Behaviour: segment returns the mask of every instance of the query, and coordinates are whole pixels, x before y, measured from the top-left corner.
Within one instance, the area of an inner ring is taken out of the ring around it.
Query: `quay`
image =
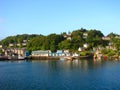
[[[25,59],[36,60],[60,60],[60,57],[56,56],[58,57],[52,56],[30,56]]]
[[[6,56],[0,56],[0,61],[3,60],[8,60],[8,57]]]

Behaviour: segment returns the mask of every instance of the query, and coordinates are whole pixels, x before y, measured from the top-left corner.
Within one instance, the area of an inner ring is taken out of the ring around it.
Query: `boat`
[[[71,56],[65,56],[64,59],[67,60],[72,60],[75,59]]]

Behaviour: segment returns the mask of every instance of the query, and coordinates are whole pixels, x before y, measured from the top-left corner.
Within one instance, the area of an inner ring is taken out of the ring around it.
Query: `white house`
[[[0,45],[0,48],[4,47],[2,46],[4,45]]]
[[[83,32],[83,38],[87,38],[88,34],[86,31],[84,34]]]
[[[79,51],[83,51],[85,49],[83,47],[79,47],[78,50]]]
[[[12,47],[15,45],[11,43],[10,42],[9,46]]]
[[[86,43],[84,44],[83,45],[84,48],[88,48],[89,46],[90,45]]]
[[[28,44],[26,43],[22,43],[22,46],[26,46]]]
[[[110,37],[105,37],[107,36],[103,37],[102,36],[102,40],[110,40]]]

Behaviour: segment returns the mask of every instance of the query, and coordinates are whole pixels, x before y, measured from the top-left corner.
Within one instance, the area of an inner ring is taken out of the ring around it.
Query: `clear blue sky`
[[[66,32],[71,31],[82,28],[90,29],[94,29],[101,30],[101,32],[105,35],[106,35],[112,32],[119,34],[120,26],[120,0],[0,0],[0,39],[3,38],[5,38],[7,36],[21,34],[40,34],[47,35],[52,33],[56,33],[59,34],[62,32]]]

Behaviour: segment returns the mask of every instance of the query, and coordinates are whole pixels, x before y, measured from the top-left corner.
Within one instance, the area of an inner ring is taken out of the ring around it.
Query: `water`
[[[45,61],[44,60],[40,61],[0,61],[0,90],[120,90],[120,61],[112,60],[105,61],[103,60],[84,60],[64,61],[58,61],[60,60],[54,61]]]

